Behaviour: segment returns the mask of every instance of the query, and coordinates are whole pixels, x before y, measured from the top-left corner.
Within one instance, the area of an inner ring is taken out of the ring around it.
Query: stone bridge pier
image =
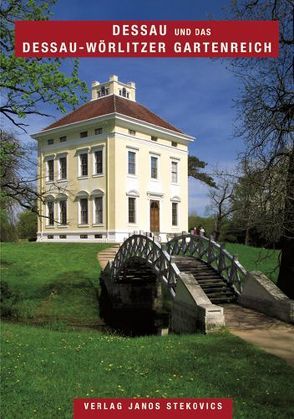
[[[148,265],[137,260],[132,260],[120,271],[119,280],[115,282],[112,281],[111,276],[107,270],[103,272],[101,277],[100,314],[109,325],[128,334],[143,334],[158,333],[164,318],[166,324],[166,314],[162,312],[163,305],[161,284],[156,275]]]

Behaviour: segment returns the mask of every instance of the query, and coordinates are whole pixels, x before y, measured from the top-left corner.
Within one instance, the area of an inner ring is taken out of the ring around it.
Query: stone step
[[[207,285],[210,284],[217,284],[221,283],[227,285],[222,279],[218,278],[206,278],[206,279],[195,277],[195,281],[196,279],[199,284]]]
[[[189,273],[193,275],[197,276],[201,275],[205,277],[206,276],[213,275],[219,277],[221,276],[217,273],[217,272],[213,270],[209,271],[199,270],[198,271],[192,270],[191,271],[183,269],[180,269],[181,272],[184,272]]]
[[[111,255],[113,256],[102,257],[104,256],[100,257],[99,255],[99,260],[103,260],[103,261],[107,260],[111,260],[115,258],[115,255]]]
[[[178,267],[180,271],[190,273],[196,275],[202,274],[203,275],[211,275],[213,274],[219,276],[219,275],[215,270],[211,269],[210,270],[206,269],[207,270],[201,269],[194,269],[180,268]]]
[[[208,268],[204,267],[199,268],[186,266],[181,266],[177,265],[177,266],[181,271],[192,272],[207,272],[212,273],[210,272],[219,273],[212,268]]]
[[[224,290],[216,292],[214,291],[216,290],[212,290],[210,291],[206,290],[205,292],[208,297],[211,298],[231,297],[234,296],[234,293],[229,291]]]
[[[212,303],[218,305],[218,304],[231,303],[235,301],[236,301],[236,296],[231,296],[233,297],[227,297],[211,298],[209,297]]]
[[[225,284],[221,283],[217,283],[219,284],[208,284],[206,285],[200,284],[202,289],[205,290],[209,290],[213,289],[217,290],[228,289],[228,288]]]
[[[203,262],[193,258],[179,257],[174,259],[175,262],[180,271],[193,275],[211,302],[217,304],[234,302],[236,298],[235,294],[231,287],[226,283],[216,270],[209,266]]]
[[[201,274],[195,275],[197,274],[193,274],[193,277],[198,280],[205,281],[213,280],[224,281],[224,280],[220,275],[214,274],[205,275]]]

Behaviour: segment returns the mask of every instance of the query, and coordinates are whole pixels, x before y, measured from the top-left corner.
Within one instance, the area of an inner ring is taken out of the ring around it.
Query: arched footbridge
[[[226,304],[234,302],[245,302],[249,295],[244,295],[244,283],[248,283],[248,273],[235,257],[225,250],[223,246],[205,237],[187,234],[176,236],[165,244],[161,244],[148,236],[138,234],[134,234],[124,241],[120,247],[114,259],[109,261],[101,276],[101,283],[103,288],[107,293],[113,308],[118,310],[154,307],[161,297],[161,283],[169,291],[172,301],[170,317],[170,330],[181,333],[192,333],[198,330],[206,332],[224,326],[224,309]]]

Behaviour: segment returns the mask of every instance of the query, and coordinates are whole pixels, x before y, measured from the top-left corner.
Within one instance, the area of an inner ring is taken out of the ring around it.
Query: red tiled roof
[[[182,133],[182,131],[178,129],[155,114],[145,107],[136,102],[114,95],[110,95],[87,103],[45,128],[46,130],[81,121],[100,116],[106,115],[115,112],[121,114],[149,123],[177,132]]]

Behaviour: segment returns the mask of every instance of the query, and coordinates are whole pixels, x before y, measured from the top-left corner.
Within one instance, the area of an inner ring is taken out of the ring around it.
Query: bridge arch
[[[180,273],[177,267],[172,261],[171,256],[163,249],[161,245],[152,239],[146,236],[138,234],[135,234],[130,237],[122,244],[113,261],[109,265],[109,271],[112,281],[119,282],[119,274],[127,265],[133,261],[136,261],[150,267],[152,271],[156,276],[168,289],[173,299],[176,293],[175,289],[178,275]]]

